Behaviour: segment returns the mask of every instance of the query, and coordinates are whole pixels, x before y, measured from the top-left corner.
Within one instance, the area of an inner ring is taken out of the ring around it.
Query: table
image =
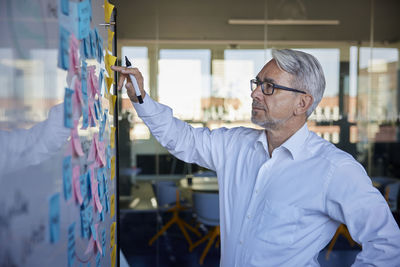
[[[187,179],[191,177],[186,177],[182,179],[180,179],[179,184],[180,187],[193,191],[202,192],[214,193],[218,193],[219,189],[218,188],[218,182],[217,177],[195,177],[191,178],[192,182],[193,183],[189,184]]]

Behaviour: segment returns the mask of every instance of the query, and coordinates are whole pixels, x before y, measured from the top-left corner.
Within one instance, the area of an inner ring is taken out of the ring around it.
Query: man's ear
[[[305,114],[309,108],[310,108],[314,101],[312,95],[308,94],[300,94],[298,99],[296,107],[295,106],[294,114],[298,116],[298,115]]]

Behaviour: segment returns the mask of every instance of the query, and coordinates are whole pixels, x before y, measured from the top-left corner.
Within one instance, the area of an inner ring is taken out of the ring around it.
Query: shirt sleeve
[[[10,131],[0,131],[0,142],[2,149],[0,164],[0,173],[6,174],[16,170],[40,163],[53,155],[65,144],[70,134],[70,129],[65,128],[63,124],[63,104],[59,104],[50,110],[48,119],[35,125],[29,129],[21,129]]]
[[[208,169],[216,171],[219,164],[222,160],[224,152],[223,145],[223,132],[227,130],[223,128],[211,131],[207,128],[194,128],[187,123],[180,120],[174,117],[170,108],[155,101],[147,95],[144,99],[144,103],[140,104],[132,102],[139,116],[148,127],[153,135],[160,143],[164,147],[172,154],[181,160],[190,163],[195,163]]]
[[[347,162],[337,166],[333,173],[328,189],[326,201],[326,205],[327,211],[330,217],[346,225],[353,239],[357,242],[362,245],[362,250],[357,256],[353,266],[397,266],[400,262],[400,230],[389,208],[387,203],[379,191],[373,187],[370,179],[361,165],[356,162]]]

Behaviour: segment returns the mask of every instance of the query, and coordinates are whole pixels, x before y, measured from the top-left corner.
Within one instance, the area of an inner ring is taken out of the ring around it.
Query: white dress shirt
[[[363,249],[358,255],[353,266],[400,266],[400,231],[382,195],[373,186],[363,167],[350,155],[338,149],[333,145],[309,131],[306,124],[270,155],[265,131],[241,127],[230,129],[222,128],[211,131],[207,128],[195,128],[173,117],[171,109],[146,96],[143,104],[134,104],[138,114],[149,128],[156,139],[174,155],[184,161],[197,164],[217,172],[219,188],[221,239],[221,258],[220,265],[225,267],[244,266],[319,266],[317,259],[319,253],[330,241],[340,223],[346,224],[354,240],[362,245]]]

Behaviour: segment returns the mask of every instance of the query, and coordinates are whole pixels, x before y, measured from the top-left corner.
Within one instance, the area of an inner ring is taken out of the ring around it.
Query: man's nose
[[[256,99],[262,99],[262,95],[263,95],[261,87],[261,85],[258,85],[255,90],[253,90],[251,94],[251,98]]]

